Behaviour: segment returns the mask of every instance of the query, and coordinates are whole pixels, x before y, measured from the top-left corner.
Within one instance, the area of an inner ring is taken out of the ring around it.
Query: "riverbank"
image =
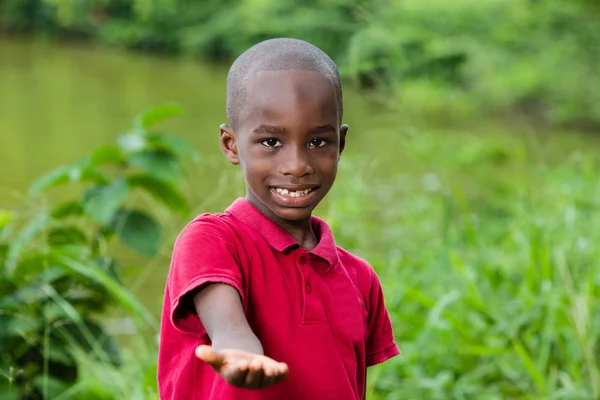
[[[544,2],[521,0],[498,0],[476,3],[466,0],[421,2],[414,0],[400,2],[319,0],[308,6],[292,6],[278,1],[216,2],[198,2],[190,0],[171,0],[82,2],[38,0],[6,0],[0,11],[0,23],[6,31],[67,38],[83,38],[94,42],[144,51],[183,55],[207,61],[228,63],[249,46],[266,38],[278,36],[298,37],[314,43],[324,49],[336,61],[347,81],[356,87],[377,91],[389,106],[440,120],[477,118],[482,115],[531,121],[539,125],[597,131],[600,126],[600,92],[597,88],[600,60],[600,32],[596,27],[600,12],[594,1],[553,0]]]

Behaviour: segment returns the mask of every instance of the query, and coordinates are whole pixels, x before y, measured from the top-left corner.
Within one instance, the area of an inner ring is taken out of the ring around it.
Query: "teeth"
[[[307,189],[303,190],[293,191],[287,189],[279,188],[275,188],[276,191],[280,194],[286,196],[293,197],[291,198],[303,197],[307,195],[308,193],[312,191],[312,189]]]

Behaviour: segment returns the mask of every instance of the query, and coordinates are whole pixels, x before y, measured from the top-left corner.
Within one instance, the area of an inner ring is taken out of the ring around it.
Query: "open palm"
[[[207,363],[230,384],[237,387],[252,389],[257,389],[266,388],[280,382],[287,376],[289,371],[287,365],[276,361],[268,357],[239,350],[231,349],[226,349],[218,351],[207,345],[201,345],[196,348],[195,353],[197,357]]]

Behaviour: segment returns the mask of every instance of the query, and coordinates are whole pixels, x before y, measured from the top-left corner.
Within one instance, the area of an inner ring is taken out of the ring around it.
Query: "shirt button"
[[[305,256],[301,256],[299,260],[300,264],[304,265],[306,262],[306,258]]]
[[[309,294],[311,293],[311,287],[310,283],[307,282],[305,285],[306,293]]]

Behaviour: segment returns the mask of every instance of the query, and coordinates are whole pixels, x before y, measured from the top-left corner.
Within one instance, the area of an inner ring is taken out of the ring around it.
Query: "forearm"
[[[216,350],[233,349],[240,350],[259,355],[264,355],[263,348],[260,342],[249,326],[224,326],[212,333],[211,339],[212,347]]]
[[[256,354],[264,355],[262,345],[250,327],[244,314],[239,295],[233,287],[223,284],[211,284],[198,292],[194,297],[194,302],[197,313],[203,324],[215,350],[234,349]]]

